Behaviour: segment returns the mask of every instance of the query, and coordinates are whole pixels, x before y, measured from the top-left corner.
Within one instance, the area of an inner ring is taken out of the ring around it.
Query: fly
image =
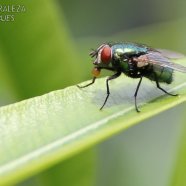
[[[90,56],[95,59],[93,63],[94,67],[92,71],[93,77],[92,82],[84,86],[77,86],[80,88],[84,88],[89,86],[93,84],[98,76],[99,76],[102,69],[108,70],[114,72],[114,74],[106,79],[107,95],[103,104],[99,110],[102,110],[106,103],[108,99],[110,94],[109,81],[118,78],[123,72],[127,76],[131,78],[140,78],[134,94],[135,102],[135,108],[137,112],[140,112],[137,105],[137,96],[143,77],[147,78],[155,82],[158,89],[169,95],[173,96],[177,96],[177,94],[173,94],[168,92],[161,87],[159,83],[164,83],[171,84],[173,80],[173,72],[174,70],[186,73],[186,67],[172,62],[170,59],[174,59],[183,58],[185,55],[164,49],[154,49],[146,45],[134,43],[125,42],[123,43],[106,43],[101,45],[95,50],[90,53]]]

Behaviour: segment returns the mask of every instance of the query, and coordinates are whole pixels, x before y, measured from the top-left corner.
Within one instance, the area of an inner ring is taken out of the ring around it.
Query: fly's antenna
[[[97,56],[98,52],[97,50],[93,49],[91,49],[91,52],[89,54],[91,57],[92,58],[96,56]]]
[[[95,50],[96,49],[90,49],[93,51],[89,53],[91,54],[89,54],[92,58],[98,55],[98,53],[100,50],[101,49],[107,44],[103,44],[101,45]]]

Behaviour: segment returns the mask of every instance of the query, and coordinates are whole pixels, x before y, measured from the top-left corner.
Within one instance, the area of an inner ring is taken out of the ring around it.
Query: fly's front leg
[[[110,94],[109,83],[109,81],[115,79],[121,75],[121,72],[117,72],[117,73],[107,78],[106,83],[107,91],[107,95],[103,104],[101,108],[99,109],[102,110],[106,103]]]
[[[101,69],[97,67],[94,67],[92,71],[93,76],[94,76],[91,83],[88,84],[84,86],[81,86],[77,85],[77,87],[82,88],[88,87],[89,86],[93,84],[94,84],[94,83],[96,79],[100,74]]]
[[[93,84],[94,84],[94,83],[96,79],[96,77],[93,77],[92,82],[86,85],[82,86],[77,85],[78,88],[84,88],[89,86]]]
[[[102,69],[113,71],[115,70],[111,67],[94,67],[92,71],[93,76],[94,76],[91,83],[88,84],[84,86],[81,86],[77,85],[78,88],[84,88],[89,86],[93,84],[94,84],[95,81],[98,76],[99,76]]]

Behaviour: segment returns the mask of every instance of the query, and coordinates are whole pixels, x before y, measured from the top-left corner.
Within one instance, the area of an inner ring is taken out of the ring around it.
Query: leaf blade
[[[80,89],[75,86],[69,87],[65,89],[52,92],[48,94],[23,101],[18,103],[0,108],[0,131],[1,137],[0,148],[0,184],[11,183],[17,181],[41,171],[52,165],[69,157],[111,136],[163,111],[173,107],[185,101],[186,101],[186,91],[185,74],[177,74],[176,80],[171,87],[172,90],[179,90],[181,97],[159,96],[162,94],[146,79],[139,95],[140,102],[143,102],[142,111],[140,114],[136,113],[134,106],[132,93],[135,88],[136,84],[133,79],[119,78],[111,84],[111,96],[108,103],[103,111],[99,111],[99,107],[103,103],[105,96],[105,78],[98,79],[94,85],[85,89]]]

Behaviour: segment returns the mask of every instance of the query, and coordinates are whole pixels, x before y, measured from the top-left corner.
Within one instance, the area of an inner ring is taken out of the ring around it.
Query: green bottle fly
[[[92,63],[95,65],[92,72],[94,76],[92,82],[84,86],[77,86],[83,88],[88,86],[94,83],[96,78],[98,77],[102,69],[109,70],[115,72],[112,76],[108,77],[106,81],[107,95],[103,104],[100,110],[104,107],[110,94],[109,84],[108,83],[109,81],[118,77],[123,73],[127,76],[133,78],[138,78],[140,79],[138,84],[134,95],[135,99],[135,107],[137,112],[139,112],[137,105],[137,101],[136,101],[139,88],[141,84],[143,77],[145,77],[151,80],[156,82],[156,86],[161,90],[167,94],[172,96],[176,96],[178,94],[173,94],[169,93],[161,87],[159,83],[163,82],[168,84],[172,83],[173,79],[173,71],[176,70],[181,72],[186,73],[186,67],[180,65],[172,62],[171,63],[170,59],[175,59],[184,57],[184,55],[182,54],[163,49],[154,49],[145,45],[141,44],[125,42],[126,43],[109,43],[103,44],[96,49],[91,52],[90,55],[92,58],[95,57],[95,61]]]

